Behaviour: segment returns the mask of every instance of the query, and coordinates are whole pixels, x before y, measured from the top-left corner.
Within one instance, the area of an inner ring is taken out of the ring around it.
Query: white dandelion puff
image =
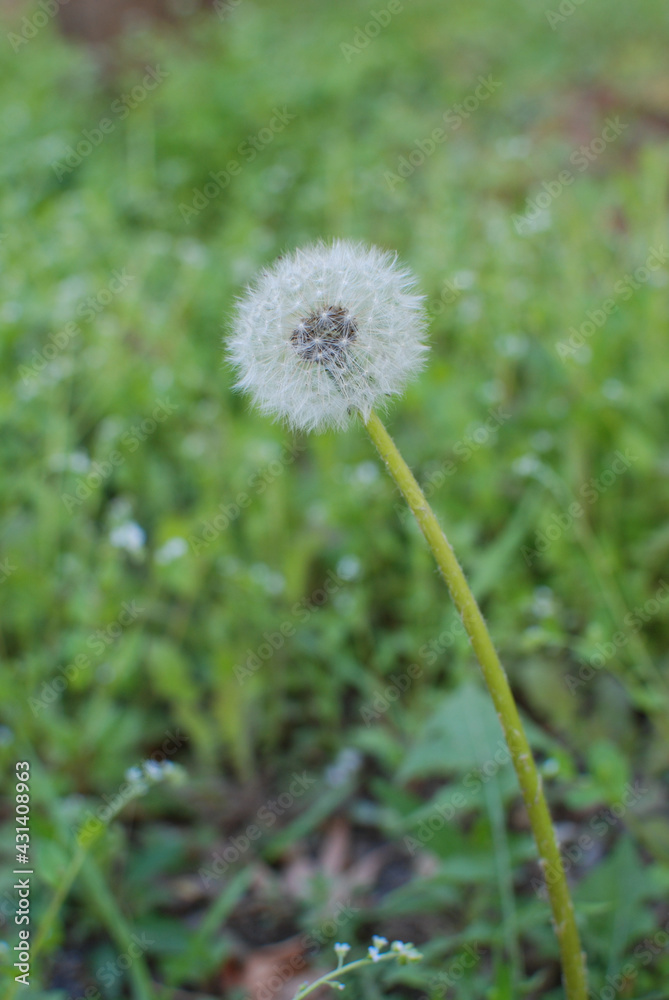
[[[273,266],[262,271],[239,301],[227,354],[238,374],[237,387],[249,393],[261,411],[287,420],[295,429],[322,430],[329,426],[344,428],[357,411],[367,420],[373,409],[400,392],[422,368],[425,352],[426,316],[413,274],[399,263],[394,253],[346,241],[335,241],[331,244],[318,243],[278,259]]]

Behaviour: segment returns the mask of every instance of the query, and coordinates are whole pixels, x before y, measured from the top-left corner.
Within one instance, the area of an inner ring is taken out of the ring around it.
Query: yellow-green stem
[[[572,903],[550,814],[543,790],[542,781],[520,719],[507,676],[496,652],[483,617],[456,557],[419,485],[378,416],[373,412],[366,423],[367,431],[414,515],[432,551],[462,620],[476,655],[503,729],[528,813],[546,883],[562,960],[564,989],[568,1000],[587,1000],[587,982],[585,957],[582,951]]]

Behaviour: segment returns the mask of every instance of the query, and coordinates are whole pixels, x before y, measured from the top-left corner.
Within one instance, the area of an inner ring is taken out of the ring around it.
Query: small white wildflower
[[[517,458],[512,464],[512,471],[522,477],[530,477],[535,476],[539,473],[541,466],[541,462],[535,455],[528,453]]]
[[[396,939],[391,946],[391,951],[397,955],[400,964],[405,964],[408,962],[420,961],[423,957],[421,953],[417,951],[411,943],[405,943]]]
[[[373,962],[377,962],[380,960],[380,956],[378,948],[371,946],[368,949],[368,956]]]
[[[388,940],[384,937],[375,935],[372,937],[372,941],[375,948],[380,950],[388,945]]]
[[[186,554],[188,550],[188,544],[184,538],[176,536],[167,540],[156,552],[154,557],[156,562],[161,565],[166,565]]]
[[[146,760],[142,765],[146,777],[150,780],[156,782],[161,781],[163,776],[163,769],[162,764],[153,760]]]
[[[355,555],[346,555],[341,558],[337,564],[337,574],[346,581],[352,581],[358,574],[361,567],[360,561]]]
[[[617,401],[624,397],[625,393],[625,385],[617,379],[612,378],[606,380],[601,387],[601,391],[604,396],[613,401]]]
[[[395,254],[347,241],[335,241],[329,245],[318,243],[281,258],[270,268],[263,270],[239,302],[228,349],[229,358],[238,373],[237,387],[249,393],[261,411],[287,420],[294,428],[318,431],[329,426],[344,428],[357,410],[367,420],[373,408],[401,391],[422,366],[426,347],[423,342],[427,317],[412,274],[398,263]]]
[[[127,521],[112,529],[110,533],[110,541],[112,546],[123,549],[131,553],[136,553],[142,550],[145,544],[146,536],[144,531],[139,524],[133,521]]]
[[[167,782],[180,783],[184,774],[183,769],[178,765],[170,761],[163,761],[157,762],[153,760],[147,760],[142,765],[145,779],[153,783]]]
[[[334,946],[334,950],[336,955],[338,959],[343,960],[351,949],[351,945],[347,943],[336,943]]]
[[[356,748],[344,747],[338,754],[333,764],[325,769],[325,779],[328,785],[335,787],[340,787],[344,785],[352,779],[360,769],[363,759],[362,755]]]
[[[379,465],[375,462],[371,461],[363,461],[357,465],[353,471],[352,479],[357,483],[364,485],[370,485],[378,480],[380,473]]]
[[[405,943],[400,940],[394,940],[391,946],[391,951],[398,954],[406,955],[410,953],[413,949],[413,945]]]
[[[0,308],[0,322],[10,324],[19,320],[23,314],[24,308],[21,303],[13,301],[7,301]]]
[[[273,595],[281,594],[285,590],[286,580],[282,574],[272,570],[270,567],[263,563],[256,563],[251,566],[249,576],[267,593]]]
[[[141,765],[128,768],[125,773],[125,777],[130,786],[129,793],[132,797],[146,794],[151,786],[158,783],[167,782],[178,784],[183,780],[184,773],[182,768],[170,761],[157,761],[150,759],[142,761]]]
[[[57,472],[68,470],[73,472],[82,474],[87,472],[90,467],[90,459],[87,453],[81,450],[68,453],[58,453],[51,455],[48,461],[49,468]]]
[[[144,795],[148,790],[148,785],[145,779],[145,775],[141,767],[132,767],[126,770],[125,775],[126,780],[129,786],[127,790],[127,797],[132,798]]]

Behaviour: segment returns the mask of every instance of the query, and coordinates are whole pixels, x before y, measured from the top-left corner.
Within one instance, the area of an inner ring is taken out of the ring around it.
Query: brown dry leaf
[[[350,855],[351,835],[350,823],[343,817],[336,817],[331,822],[328,829],[320,852],[321,868],[325,875],[331,877],[341,874],[345,870],[348,859]]]
[[[311,896],[311,884],[316,872],[316,868],[312,860],[303,855],[295,857],[286,867],[281,874],[280,881],[282,890],[289,898],[297,900],[309,900]]]
[[[301,985],[308,979],[317,978],[319,973],[310,973],[305,951],[305,939],[303,935],[299,935],[277,944],[262,947],[249,952],[232,977],[224,968],[221,976],[223,988],[229,988],[234,985],[243,990],[250,1000],[267,1000],[268,995],[274,1000],[291,1000]]]
[[[331,903],[344,902],[350,900],[356,890],[370,889],[375,883],[381,870],[388,860],[392,857],[393,851],[392,845],[384,845],[368,851],[361,859],[349,867],[347,871],[338,877],[332,888]]]
[[[323,835],[323,840],[317,860],[296,850],[281,876],[282,889],[292,898],[304,900],[312,897],[311,883],[319,873],[323,874],[329,879],[335,879],[344,872],[350,853],[351,834],[350,823],[343,817],[336,817],[329,824]]]
[[[330,902],[332,907],[341,902],[349,902],[354,890],[368,890],[373,886],[381,870],[392,854],[392,846],[384,845],[369,850],[358,860],[351,864],[352,846],[352,832],[350,822],[341,816],[331,821],[326,830],[317,857],[311,858],[303,854],[296,854],[281,874],[282,890],[293,899],[310,899],[312,894],[312,881],[319,875],[325,875],[330,883]]]

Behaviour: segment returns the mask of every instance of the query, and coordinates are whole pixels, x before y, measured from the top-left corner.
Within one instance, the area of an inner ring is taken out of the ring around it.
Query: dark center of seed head
[[[291,342],[302,359],[327,365],[343,365],[348,344],[356,339],[357,329],[355,320],[346,309],[340,306],[324,306],[323,308],[312,313],[298,324],[291,336]]]

